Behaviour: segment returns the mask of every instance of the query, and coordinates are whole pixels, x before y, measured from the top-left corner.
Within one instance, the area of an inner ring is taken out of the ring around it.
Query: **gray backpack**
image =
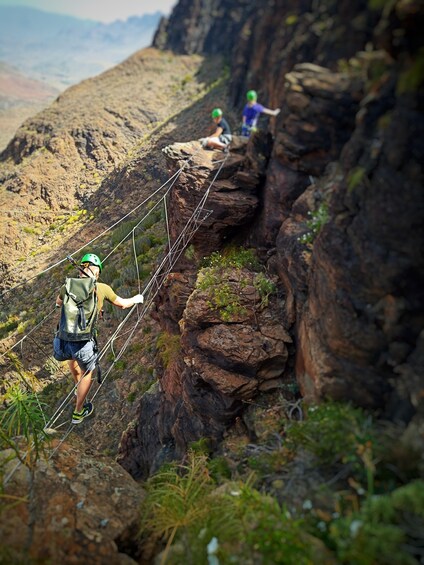
[[[98,315],[97,304],[96,279],[92,277],[85,277],[83,278],[67,278],[65,284],[65,296],[64,296],[57,336],[61,339],[72,342],[87,341],[95,337],[96,325]]]

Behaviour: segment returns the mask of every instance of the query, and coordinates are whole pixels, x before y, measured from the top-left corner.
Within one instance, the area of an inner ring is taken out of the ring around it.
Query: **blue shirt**
[[[246,125],[251,126],[255,126],[260,113],[262,113],[265,107],[258,103],[254,103],[251,107],[247,103],[244,108],[242,115],[246,118],[245,121]]]

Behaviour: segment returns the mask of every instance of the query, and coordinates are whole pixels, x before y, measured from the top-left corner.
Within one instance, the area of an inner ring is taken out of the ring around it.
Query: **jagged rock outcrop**
[[[346,74],[335,73],[328,69],[313,64],[299,64],[286,76],[285,95],[285,103],[281,113],[281,126],[276,133],[274,141],[272,159],[268,168],[262,197],[263,206],[250,238],[257,244],[273,246],[282,223],[289,217],[293,203],[315,179],[323,174],[327,165],[339,156],[343,146],[349,138],[354,128],[354,120],[362,94],[362,82],[359,76],[351,77]],[[283,277],[284,266],[279,272]]]
[[[422,324],[422,289],[423,267],[416,241],[422,241],[422,180],[418,162],[424,155],[419,141],[422,137],[422,100],[417,26],[424,16],[418,2],[396,2],[382,13],[372,10],[364,3],[330,2],[318,6],[312,2],[298,3],[283,0],[254,6],[247,2],[243,17],[234,19],[242,28],[238,42],[229,42],[225,48],[231,53],[231,92],[234,103],[241,103],[243,90],[256,87],[269,107],[282,106],[282,113],[271,124],[274,140],[261,199],[262,207],[247,241],[270,249],[269,267],[278,272],[287,292],[285,324],[293,324],[298,352],[296,370],[303,392],[309,398],[351,398],[358,404],[379,407],[393,405],[391,389],[398,388],[398,369],[415,347]],[[197,49],[208,52],[218,48],[219,42],[212,47],[213,26],[194,26],[204,15],[197,4],[189,4],[184,21],[186,35],[173,33],[179,27],[174,15],[161,28],[169,33],[163,44],[182,53]],[[329,207],[329,219],[311,246],[300,241],[319,206]],[[223,0],[214,4],[219,20],[229,5]],[[341,164],[326,169],[332,161],[337,162],[345,145]],[[346,73],[335,73],[337,66],[345,66]],[[284,14],[285,26],[274,14]],[[234,17],[242,4],[234,5]],[[164,39],[159,30],[156,40]]]
[[[136,538],[140,508],[144,495],[143,490],[121,467],[110,458],[90,454],[85,446],[74,438],[72,444],[66,443],[59,446],[53,458],[47,461],[39,461],[33,476],[23,464],[15,472],[7,486],[0,520],[1,544],[5,552],[1,557],[11,563],[34,561],[38,563],[80,563],[87,560],[98,565],[114,564],[123,565],[137,562]],[[16,461],[8,463],[6,474],[14,468]]]
[[[139,420],[131,426],[123,436],[120,448],[119,461],[136,479],[145,477],[162,463],[170,459],[183,457],[188,445],[202,437],[209,438],[211,445],[216,445],[227,428],[242,411],[244,401],[251,400],[261,391],[268,391],[279,387],[285,370],[292,340],[281,324],[282,310],[275,295],[266,306],[262,305],[258,291],[253,285],[254,272],[249,271],[234,273],[228,272],[222,275],[222,285],[227,284],[238,298],[237,311],[229,321],[224,322],[220,311],[212,307],[208,291],[195,290],[189,297],[180,325],[180,351],[178,356],[163,372],[159,380],[160,385],[145,394],[141,402]]]
[[[318,187],[310,187],[308,207],[304,196],[294,204],[292,216],[282,224],[277,241],[279,271],[286,283],[289,304],[297,303],[296,313],[289,316],[297,325],[297,372],[304,394],[311,398],[349,398],[358,404],[382,408],[392,417],[410,418],[414,412],[412,397],[416,398],[421,386],[411,388],[401,379],[409,355],[416,347],[423,324],[423,289],[424,266],[420,249],[423,241],[424,209],[422,178],[419,163],[424,153],[419,141],[424,130],[422,111],[422,90],[413,86],[402,86],[401,76],[411,72],[411,53],[393,62],[382,51],[367,55],[366,65],[369,75],[375,77],[369,93],[362,101],[356,117],[355,130],[343,150],[340,165],[334,166]],[[329,219],[308,251],[307,265],[293,261],[293,249],[299,254],[302,246],[297,240],[302,234],[299,212],[316,211],[320,203],[329,207]],[[381,70],[375,75],[376,64]],[[399,32],[399,20],[394,27]]]
[[[195,285],[182,275],[175,273],[169,276],[158,304],[156,317],[179,338],[180,350],[177,357],[161,372],[159,387],[143,397],[140,409],[140,420],[129,429],[122,439],[119,461],[134,477],[143,477],[156,468],[158,464],[170,457],[183,457],[189,443],[208,436],[212,445],[219,440],[227,427],[242,410],[243,401],[252,399],[260,392],[279,388],[285,370],[292,339],[281,323],[283,315],[282,304],[275,294],[271,297],[261,294],[260,285],[261,278],[251,269],[222,268],[216,276],[206,269],[205,277],[212,276],[210,283],[202,284],[202,278]],[[205,206],[213,212],[200,226],[192,240],[197,253],[210,253],[220,247],[229,235],[251,219],[258,200],[256,195],[267,159],[259,148],[268,148],[267,137],[256,136],[256,153],[244,155],[242,144],[239,151],[225,160],[221,176],[210,186],[217,167],[216,160],[221,161],[226,157],[223,153],[200,150],[197,144],[174,144],[165,151],[178,167],[182,166],[182,157],[191,157],[191,166],[175,185],[171,198],[173,213],[171,228],[174,239],[182,228],[204,193],[210,188],[210,195]],[[181,300],[169,299],[186,283],[186,301],[183,309]],[[249,164],[256,173],[246,179],[243,168]],[[180,315],[178,329],[175,323]]]
[[[174,173],[189,162],[170,194],[169,205],[174,212],[170,224],[171,240],[175,241],[192,215],[201,203],[203,197],[208,190],[207,201],[203,208],[205,213],[199,211],[202,229],[195,233],[191,241],[197,256],[202,257],[221,247],[223,241],[238,233],[242,227],[251,222],[259,203],[258,190],[263,180],[270,147],[266,136],[258,138],[255,148],[256,152],[254,158],[248,158],[232,150],[230,154],[225,154],[220,151],[202,150],[198,142],[175,144],[164,149],[165,154],[169,157]],[[248,139],[236,138],[232,147],[239,146],[242,150]]]
[[[372,39],[373,30],[378,20],[378,11],[369,10],[369,3],[365,0],[353,3],[348,0],[322,2],[318,3],[314,0],[267,0],[259,3],[251,0],[216,0],[212,2],[202,3],[183,0],[177,5],[168,19],[163,19],[154,38],[153,45],[180,53],[201,53],[210,54],[221,53],[229,56],[230,67],[231,97],[236,105],[244,104],[246,90],[252,87],[259,91],[263,102],[270,107],[284,106],[284,85],[286,73],[291,71],[296,64],[306,62],[327,66],[336,71],[338,62],[351,57]]]
[[[318,237],[313,249],[308,298],[300,323],[299,377],[305,382],[312,378],[317,394],[341,398],[348,395],[358,403],[383,407],[388,405],[390,388],[399,381],[399,369],[416,346],[416,341],[424,325],[424,265],[421,252],[423,238],[424,200],[416,142],[424,132],[424,117],[410,103],[414,92],[395,97],[393,81],[389,79],[362,107],[355,134],[344,150],[342,161],[343,178],[336,185],[330,200],[330,210],[333,218]],[[406,406],[398,406],[396,412],[405,412]],[[319,370],[315,369],[317,359],[322,360]],[[411,399],[404,397],[403,402],[409,404]]]

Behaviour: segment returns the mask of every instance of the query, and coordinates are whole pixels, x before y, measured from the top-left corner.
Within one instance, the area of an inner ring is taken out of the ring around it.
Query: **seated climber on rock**
[[[223,113],[220,108],[216,108],[212,111],[211,116],[216,125],[216,130],[210,137],[202,138],[200,141],[203,148],[220,149],[226,152],[228,151],[228,147],[231,142],[232,138],[231,131],[228,123],[224,117],[223,119]]]
[[[246,95],[247,101],[242,114],[242,128],[241,135],[244,136],[249,137],[252,132],[256,131],[257,121],[261,113],[273,116],[277,116],[280,112],[280,108],[273,110],[265,107],[257,102],[257,93],[253,90],[249,90]]]

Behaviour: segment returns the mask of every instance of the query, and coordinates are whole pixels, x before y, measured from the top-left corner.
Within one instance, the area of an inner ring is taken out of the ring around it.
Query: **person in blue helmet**
[[[257,120],[262,113],[272,116],[276,116],[281,112],[280,108],[273,110],[265,107],[257,102],[257,93],[253,90],[249,90],[246,95],[247,101],[242,114],[242,128],[241,135],[247,137],[256,130]]]
[[[79,424],[94,411],[93,403],[84,401],[91,386],[92,374],[98,363],[98,355],[96,337],[97,332],[96,323],[103,306],[105,300],[120,308],[125,309],[144,302],[143,294],[138,294],[131,298],[120,298],[109,285],[97,281],[103,268],[102,262],[98,256],[92,253],[87,253],[81,259],[78,278],[85,280],[78,283],[78,279],[68,279],[62,287],[56,299],[56,306],[61,309],[61,318],[58,326],[58,330],[53,342],[53,357],[59,361],[67,361],[76,386],[76,405],[72,417],[72,424]],[[70,286],[73,282],[74,288],[82,287],[85,282],[93,295],[91,310],[91,315],[82,313],[87,331],[78,336],[81,326],[81,304]],[[69,321],[69,312],[74,312],[75,319]]]
[[[202,138],[200,141],[203,148],[220,149],[226,152],[228,151],[228,147],[232,140],[231,130],[229,125],[227,121],[223,116],[223,112],[220,108],[216,108],[212,110],[211,116],[213,120],[216,125],[216,130],[210,137]]]

